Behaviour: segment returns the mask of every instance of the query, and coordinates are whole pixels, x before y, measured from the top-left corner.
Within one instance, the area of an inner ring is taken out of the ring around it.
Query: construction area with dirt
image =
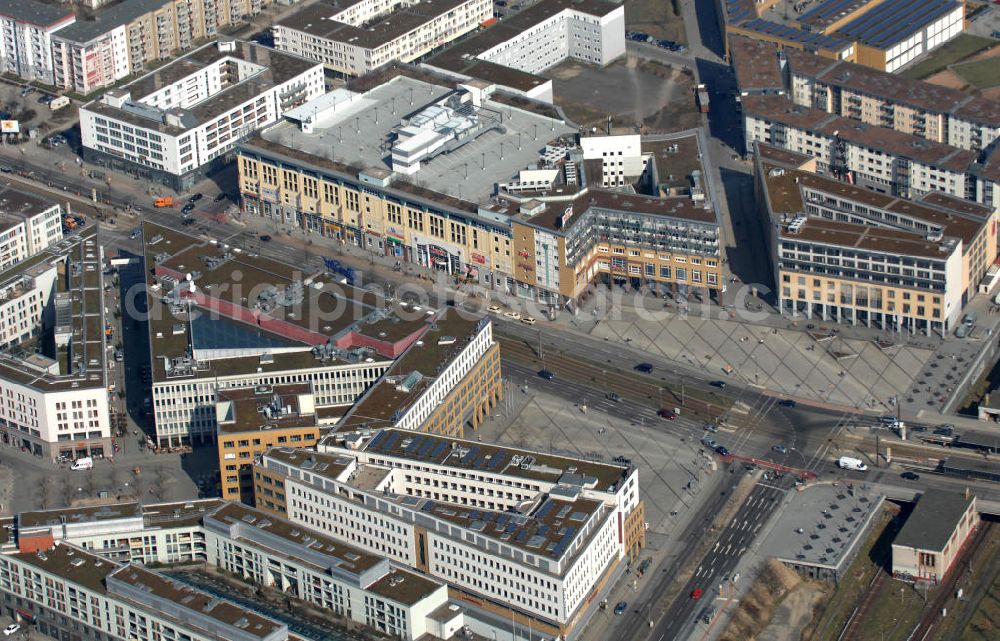
[[[996,522],[984,520],[943,582],[938,584],[904,582],[891,577],[891,545],[905,520],[910,508],[887,502],[854,560],[837,583],[805,578],[775,559],[768,560],[750,588],[731,614],[719,639],[723,641],[885,641],[995,641],[1000,638],[1000,527]]]

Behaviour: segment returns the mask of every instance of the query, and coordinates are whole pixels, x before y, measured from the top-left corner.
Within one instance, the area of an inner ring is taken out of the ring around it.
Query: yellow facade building
[[[815,159],[759,143],[756,148],[757,204],[765,223],[780,307],[787,312],[821,320],[880,327],[887,330],[944,335],[956,327],[964,306],[975,294],[989,267],[997,260],[997,210],[934,191],[913,201],[872,191],[815,173]]]
[[[317,444],[320,434],[310,383],[279,384],[281,385],[221,389],[217,392],[216,415],[218,430],[218,450],[222,498],[253,504],[254,494],[254,482],[252,468],[255,459],[272,447],[310,448]]]

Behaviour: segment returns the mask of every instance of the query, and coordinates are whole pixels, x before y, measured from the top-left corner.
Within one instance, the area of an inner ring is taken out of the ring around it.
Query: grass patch
[[[643,32],[657,39],[667,39],[675,42],[688,43],[683,21],[673,2],[666,0],[628,0],[624,2],[626,30]]]
[[[983,597],[968,627],[962,632],[961,641],[990,641],[1000,635],[1000,573],[998,573],[989,589]]]
[[[900,73],[901,76],[912,79],[924,79],[946,68],[996,44],[994,39],[962,33],[934,51],[925,59],[916,65]]]
[[[1000,85],[1000,66],[995,59],[985,59],[953,65],[950,69],[964,80],[979,89],[984,89],[994,87]]]

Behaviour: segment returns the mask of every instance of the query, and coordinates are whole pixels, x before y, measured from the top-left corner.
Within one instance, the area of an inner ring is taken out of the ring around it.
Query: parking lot
[[[45,137],[52,133],[63,130],[76,122],[76,110],[70,105],[54,111],[44,102],[53,95],[30,87],[30,93],[25,94],[25,88],[19,85],[0,83],[0,116],[7,116],[1,119],[19,120],[20,133],[25,134],[32,130],[37,130],[40,136]]]

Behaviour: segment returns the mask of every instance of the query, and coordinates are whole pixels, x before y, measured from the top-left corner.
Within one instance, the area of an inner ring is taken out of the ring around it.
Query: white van
[[[837,464],[840,468],[858,471],[867,471],[868,467],[862,460],[855,458],[843,456],[839,459]]]
[[[71,466],[71,470],[89,470],[93,468],[93,459],[90,457],[82,457],[74,460]]]

